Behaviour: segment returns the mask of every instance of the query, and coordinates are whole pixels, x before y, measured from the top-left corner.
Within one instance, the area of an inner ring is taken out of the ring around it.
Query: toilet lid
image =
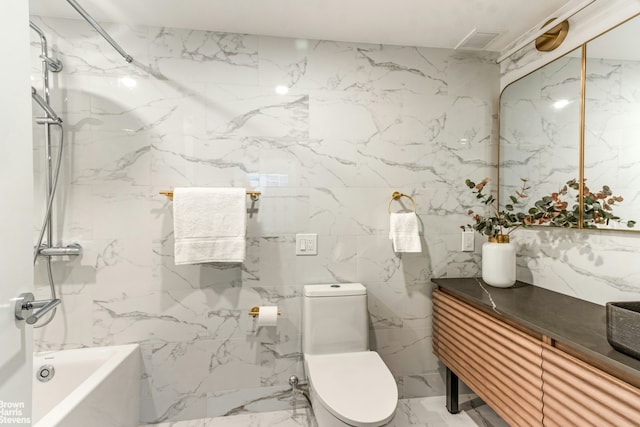
[[[397,385],[392,375],[378,354],[373,351],[317,355],[305,355],[308,376],[311,380],[312,386],[319,400],[323,403],[325,408],[339,419],[348,424],[359,426],[375,426],[384,424],[393,417],[396,407],[398,398]]]

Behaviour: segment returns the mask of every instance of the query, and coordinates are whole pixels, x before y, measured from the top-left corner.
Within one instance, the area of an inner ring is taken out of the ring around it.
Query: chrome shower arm
[[[66,0],[88,23],[119,53],[123,56],[127,63],[131,63],[133,59],[121,46],[101,27],[95,19],[74,0]]]
[[[63,67],[62,62],[56,58],[52,58],[48,56],[48,47],[47,40],[43,31],[36,25],[31,21],[29,21],[31,29],[32,29],[39,35],[41,44],[41,51],[40,58],[45,62],[48,69],[49,70],[56,73],[61,71]]]
[[[36,25],[31,21],[29,21],[31,29],[32,28],[39,35],[41,42],[41,46],[42,56],[46,56],[48,54],[47,49],[47,41],[44,32]]]

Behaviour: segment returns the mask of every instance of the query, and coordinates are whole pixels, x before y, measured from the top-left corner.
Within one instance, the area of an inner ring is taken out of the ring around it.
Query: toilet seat
[[[391,373],[378,354],[373,351],[314,355],[305,355],[305,363],[309,380],[319,400],[327,410],[337,418],[346,423],[355,426],[379,426],[383,425],[392,419],[396,409],[398,397],[397,386]]]

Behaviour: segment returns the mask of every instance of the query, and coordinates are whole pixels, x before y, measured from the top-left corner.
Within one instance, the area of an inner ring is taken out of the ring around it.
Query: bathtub
[[[139,400],[141,358],[138,344],[80,349],[38,353],[34,355],[33,406],[32,418],[34,427],[133,427],[139,425]],[[37,377],[44,365],[52,365],[56,373],[51,377],[49,369],[45,369],[41,375],[45,376],[49,373],[50,380],[42,383]]]

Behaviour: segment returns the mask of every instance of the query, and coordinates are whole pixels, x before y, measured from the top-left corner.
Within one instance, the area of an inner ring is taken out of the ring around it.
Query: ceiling
[[[526,32],[542,24],[545,19],[563,6],[576,0],[317,0],[75,0],[98,21],[170,27],[299,38],[445,48],[454,48],[473,31],[500,34],[482,50],[501,51],[511,42]],[[31,13],[36,15],[79,19],[79,16],[65,0],[30,0]]]

